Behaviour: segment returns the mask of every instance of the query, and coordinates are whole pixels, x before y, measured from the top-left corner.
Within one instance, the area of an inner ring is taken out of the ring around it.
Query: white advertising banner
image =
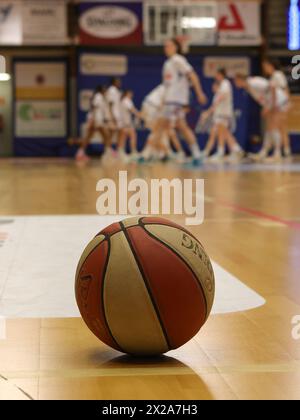
[[[20,1],[10,1],[0,0],[0,45],[21,45],[23,36],[22,33],[22,7]]]
[[[65,102],[61,101],[31,101],[18,101],[16,105],[16,136],[26,138],[26,137],[33,138],[47,138],[64,137],[66,134],[66,109]]]
[[[51,0],[51,2],[47,0],[28,0],[24,1],[18,0],[0,0],[0,45],[62,45],[68,43],[67,28],[67,8],[65,0]]]
[[[218,26],[218,44],[224,46],[253,46],[260,45],[262,40],[261,37],[261,19],[260,2],[256,1],[228,1],[221,1],[218,6],[219,19]]]
[[[204,66],[203,70],[204,72],[204,76],[208,78],[214,78],[218,69],[221,68],[225,68],[227,72],[228,77],[233,78],[238,72],[245,75],[249,75],[251,71],[250,60],[248,57],[229,57],[211,56],[204,59]]]
[[[16,100],[15,111],[15,133],[16,137],[31,138],[49,138],[64,137],[67,131],[66,98],[66,66],[64,62],[33,61],[23,62],[22,61],[15,64],[15,96]]]
[[[23,24],[23,43],[33,45],[42,45],[53,44],[58,45],[67,43],[67,8],[64,0],[53,0],[49,1],[33,0],[28,0],[22,4]]]
[[[125,55],[97,54],[87,53],[81,55],[80,64],[80,72],[84,75],[100,75],[123,76],[128,73],[128,59]]]

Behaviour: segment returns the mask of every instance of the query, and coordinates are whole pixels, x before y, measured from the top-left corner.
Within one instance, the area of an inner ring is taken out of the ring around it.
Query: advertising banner
[[[90,45],[141,45],[143,41],[143,23],[142,2],[122,2],[118,3],[112,2],[89,2],[80,4],[80,16],[79,21],[80,33],[79,38],[81,44]]]
[[[21,45],[23,37],[22,30],[22,9],[20,1],[9,1],[1,0],[0,5],[0,45]]]
[[[45,2],[38,0],[28,0],[22,4],[23,38],[23,44],[38,45],[56,45],[65,44],[68,42],[67,35],[67,8],[64,0],[53,0]]]
[[[66,66],[64,62],[20,61],[15,64],[15,136],[18,138],[60,138],[67,135],[66,84]]]
[[[224,46],[253,46],[260,45],[262,40],[261,35],[261,6],[259,1],[220,1],[218,7],[219,18],[218,27],[218,44]]]

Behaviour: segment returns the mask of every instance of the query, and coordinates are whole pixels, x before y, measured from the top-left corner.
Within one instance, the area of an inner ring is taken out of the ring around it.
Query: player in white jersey
[[[85,161],[89,159],[86,154],[86,150],[89,144],[95,133],[99,133],[103,140],[105,148],[109,145],[109,133],[106,126],[105,115],[106,102],[105,97],[105,92],[106,88],[103,86],[98,86],[95,91],[92,98],[91,103],[91,109],[88,113],[87,118],[87,132],[85,137],[80,143],[81,145],[76,155],[76,161]]]
[[[106,99],[108,106],[108,126],[110,129],[110,141],[112,145],[114,139],[116,139],[118,147],[120,142],[121,136],[122,125],[121,104],[122,93],[121,91],[122,83],[120,78],[115,77],[111,79],[110,85],[106,93]]]
[[[288,112],[291,106],[290,101],[290,93],[287,79],[285,74],[280,69],[280,65],[275,60],[265,59],[263,61],[263,70],[266,76],[270,78],[271,86],[275,89],[279,89],[286,99],[284,103],[278,111],[277,117],[281,126],[281,131],[283,143],[283,151],[285,157],[291,157],[291,149],[289,133],[287,122]]]
[[[142,113],[145,124],[147,128],[152,129],[153,125],[159,117],[163,107],[165,94],[166,90],[164,85],[160,84],[147,95],[144,100],[142,106]]]
[[[147,161],[152,156],[157,154],[160,159],[171,158],[181,162],[184,158],[184,155],[181,144],[173,127],[164,133],[161,140],[155,148],[151,143],[151,139],[152,135],[150,135],[150,142],[147,141],[146,146],[143,151],[142,158]],[[160,84],[147,95],[144,100],[142,106],[142,118],[144,119],[146,128],[152,131],[161,115],[164,104],[166,89],[164,84]],[[170,140],[177,154],[173,154],[170,148]]]
[[[214,117],[213,113],[210,108],[202,113],[196,126],[195,130],[197,133],[208,134],[209,136],[207,143],[203,152],[204,158],[208,158],[210,155],[216,144],[217,138],[217,128],[214,121]],[[212,102],[212,107],[216,101],[219,84],[215,81],[212,86],[213,97]]]
[[[213,127],[215,127],[216,133],[218,140],[218,150],[216,154],[209,159],[212,161],[219,161],[223,159],[225,155],[225,148],[227,144],[231,153],[228,160],[236,160],[242,157],[243,153],[242,149],[233,135],[232,130],[234,118],[233,92],[231,83],[227,78],[226,70],[224,68],[220,68],[216,74],[217,89],[213,101],[212,105],[206,113],[213,115]]]
[[[237,75],[235,79],[237,87],[245,89],[256,101],[262,108],[262,115],[266,122],[266,130],[264,138],[262,150],[256,155],[251,155],[249,156],[257,160],[262,160],[266,158],[271,150],[274,148],[274,160],[280,160],[282,156],[281,153],[281,148],[282,140],[280,123],[277,117],[277,109],[280,109],[283,105],[285,101],[285,97],[280,89],[273,89],[270,81],[262,77],[257,76],[255,77],[248,77],[241,75]]]
[[[125,145],[128,137],[130,141],[131,155],[131,159],[135,160],[138,156],[137,147],[137,135],[136,130],[134,126],[133,117],[141,118],[141,114],[136,108],[133,102],[133,90],[126,90],[123,95],[121,101],[121,115],[122,129],[119,144],[119,154],[122,159],[126,160],[127,158],[125,151]]]
[[[206,103],[206,97],[204,93],[199,79],[196,73],[183,55],[181,55],[181,48],[180,43],[174,39],[166,42],[164,48],[167,59],[163,68],[163,83],[166,89],[162,114],[155,124],[152,135],[150,140],[153,144],[157,144],[163,136],[165,132],[175,127],[180,131],[188,143],[192,153],[194,165],[201,163],[201,154],[196,137],[186,122],[186,109],[189,104],[190,85],[194,88],[198,101],[202,104]]]

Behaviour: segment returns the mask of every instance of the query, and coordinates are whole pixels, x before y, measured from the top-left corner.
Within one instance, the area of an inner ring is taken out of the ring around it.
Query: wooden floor
[[[128,168],[130,175],[145,178],[204,177],[206,182],[206,207],[205,224],[191,229],[206,246],[210,257],[266,299],[265,306],[246,312],[211,316],[201,333],[185,346],[159,359],[151,360],[135,360],[120,354],[103,345],[89,332],[80,319],[13,319],[7,321],[7,340],[0,340],[0,398],[49,399],[300,399],[300,342],[292,339],[291,318],[300,313],[300,171],[284,169],[273,170],[241,171],[236,167],[189,171],[173,165],[158,165]],[[120,168],[117,164],[101,165],[99,161],[94,161],[85,167],[76,166],[73,161],[29,160],[0,160],[0,215],[47,215],[94,214],[97,195],[95,188],[96,182],[103,177],[114,178]],[[183,223],[182,217],[174,217],[178,222]]]

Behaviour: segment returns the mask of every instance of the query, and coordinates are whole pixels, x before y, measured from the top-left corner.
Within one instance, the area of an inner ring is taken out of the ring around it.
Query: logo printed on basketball
[[[182,237],[182,246],[183,246],[188,249],[191,249],[195,255],[197,255],[200,259],[205,265],[211,275],[213,275],[213,269],[210,261],[205,252],[199,244],[189,236],[185,233],[184,233]],[[208,277],[206,284],[208,291],[212,292],[213,290],[213,286],[211,281]],[[209,282],[210,284],[207,283]]]

